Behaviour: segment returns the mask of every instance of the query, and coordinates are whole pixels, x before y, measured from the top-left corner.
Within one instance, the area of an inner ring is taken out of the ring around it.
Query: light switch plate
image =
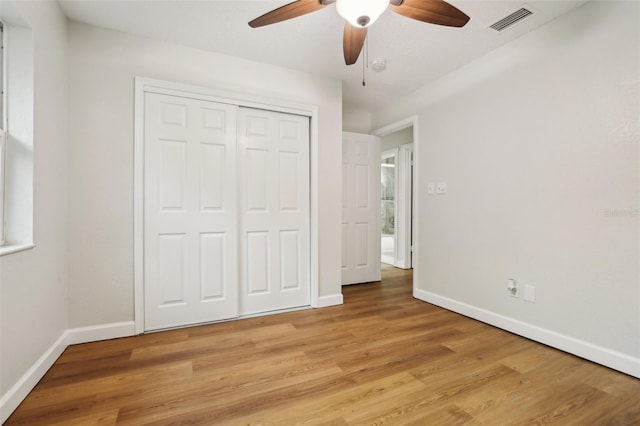
[[[447,183],[445,182],[438,182],[436,186],[436,193],[439,194],[443,194],[447,193]]]
[[[435,183],[433,182],[428,182],[427,185],[427,193],[428,195],[432,195],[435,194]]]

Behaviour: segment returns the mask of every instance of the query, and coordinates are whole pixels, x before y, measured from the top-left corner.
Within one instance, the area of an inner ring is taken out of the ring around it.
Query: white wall
[[[320,293],[326,296],[340,294],[340,253],[332,236],[339,232],[340,226],[340,180],[342,116],[341,107],[341,85],[339,81],[214,53],[207,52],[71,22],[69,38],[70,113],[73,119],[70,125],[69,182],[69,319],[71,328],[132,320],[134,311],[133,248],[133,140],[134,76],[140,76],[315,105],[319,105],[319,202],[321,209],[319,220]]]
[[[35,89],[34,104],[34,233],[36,248],[0,257],[0,392],[3,397],[36,362],[63,334],[67,325],[67,70],[67,23],[56,2],[18,2],[14,4],[2,0],[3,13],[14,6],[33,30],[34,85]],[[0,418],[4,418],[6,414],[4,406]]]
[[[342,127],[344,131],[349,132],[369,134],[371,133],[371,111],[343,104],[342,113]]]
[[[381,137],[381,151],[383,152],[390,149],[400,147],[401,145],[408,144],[413,142],[413,125],[404,129],[389,134]]]
[[[418,187],[420,226],[417,238],[420,276],[417,293],[423,297],[551,338],[579,348],[582,356],[597,352],[600,362],[609,356],[633,374],[640,376],[639,199],[640,34],[638,2],[591,2],[567,14],[462,68],[373,116],[374,129],[417,113],[419,122]],[[509,277],[537,287],[537,303],[530,303],[507,295],[506,286]],[[426,183],[448,181],[448,195],[426,195]]]

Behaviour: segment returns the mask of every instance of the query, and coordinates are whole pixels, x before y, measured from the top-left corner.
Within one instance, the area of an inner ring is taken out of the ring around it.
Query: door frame
[[[305,116],[310,118],[310,221],[310,297],[311,307],[319,307],[318,218],[318,106],[298,103],[278,99],[261,97],[242,93],[226,91],[154,79],[136,76],[134,84],[134,223],[133,231],[134,259],[134,314],[135,334],[144,333],[144,105],[144,94],[148,92],[215,102]]]
[[[396,147],[381,152],[380,156],[380,160],[393,157],[395,159],[394,168],[394,229],[393,240],[394,248],[392,261],[390,264],[397,267],[398,239],[399,239],[398,224],[399,205],[398,200],[400,186],[399,177],[399,170],[400,166],[399,155],[400,150]],[[379,224],[378,228],[381,238],[382,236],[382,223]],[[382,211],[382,206],[380,206],[380,211]],[[381,199],[379,205],[382,201]]]
[[[413,222],[412,224],[413,186],[413,142],[398,147],[398,167],[397,198],[401,200],[396,207],[397,223],[397,231],[395,249],[395,266],[404,269],[410,269],[412,266],[412,250]]]
[[[376,129],[372,133],[377,136],[382,137],[409,127],[413,127],[413,158],[417,160],[419,149],[419,129],[418,116],[414,115]],[[418,259],[417,255],[419,248],[418,239],[416,238],[419,233],[419,202],[416,182],[418,182],[419,170],[419,161],[413,161],[412,192],[412,196],[413,200],[412,204],[413,225],[411,230],[412,236],[412,255],[414,259]],[[415,297],[420,268],[417,262],[413,262],[413,292]]]

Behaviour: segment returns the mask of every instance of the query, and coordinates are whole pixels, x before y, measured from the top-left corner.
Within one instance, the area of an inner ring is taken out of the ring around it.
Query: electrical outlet
[[[446,194],[447,192],[447,183],[445,182],[438,182],[436,186],[436,193],[439,194]]]
[[[526,284],[524,287],[524,292],[523,299],[526,301],[530,302],[535,303],[536,299],[536,287],[531,285]]]

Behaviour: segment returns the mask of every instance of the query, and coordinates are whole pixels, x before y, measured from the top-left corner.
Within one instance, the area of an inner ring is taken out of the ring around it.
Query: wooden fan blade
[[[345,61],[346,65],[354,64],[357,60],[362,49],[367,33],[367,29],[353,26],[347,22],[344,29],[343,44],[343,48]]]
[[[253,28],[259,27],[276,23],[301,16],[313,12],[317,11],[334,2],[335,1],[321,0],[298,0],[273,10],[249,22],[249,26]]]
[[[462,27],[471,19],[463,12],[443,0],[391,0],[389,8],[402,16],[433,24],[456,27]]]

